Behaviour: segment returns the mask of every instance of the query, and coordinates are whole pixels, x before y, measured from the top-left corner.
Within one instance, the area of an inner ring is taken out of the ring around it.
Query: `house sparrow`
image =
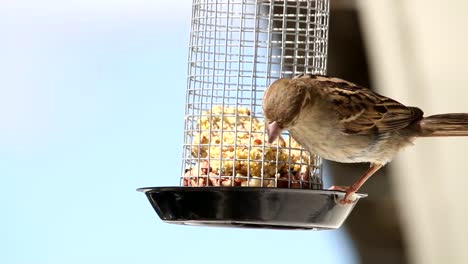
[[[280,135],[283,130],[288,130],[291,136],[307,150],[329,160],[346,163],[370,162],[370,169],[351,186],[332,186],[329,190],[338,190],[346,192],[344,199],[339,202],[343,204],[354,203],[350,198],[365,182],[370,177],[392,159],[401,149],[412,144],[413,140],[418,137],[457,136],[468,136],[468,113],[459,113],[435,115],[423,118],[423,111],[416,107],[408,107],[396,101],[350,82],[337,78],[307,74],[302,74],[292,79],[284,78],[274,81],[265,92],[263,99],[263,113],[267,124],[268,140],[270,144]]]

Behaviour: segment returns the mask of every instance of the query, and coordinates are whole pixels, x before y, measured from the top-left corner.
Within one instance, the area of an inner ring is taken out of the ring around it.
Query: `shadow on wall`
[[[361,192],[368,193],[369,197],[360,201],[345,223],[344,227],[348,232],[360,258],[360,263],[367,264],[381,263],[379,264],[407,263],[407,254],[402,236],[401,222],[398,216],[396,205],[388,175],[388,167],[384,167],[362,187]],[[372,84],[369,77],[368,66],[358,14],[355,9],[349,6],[341,7],[332,3],[330,21],[327,75],[339,77],[356,83],[371,88]],[[341,164],[333,162],[324,161],[324,176],[331,184],[344,185],[351,184],[367,170],[369,164]]]

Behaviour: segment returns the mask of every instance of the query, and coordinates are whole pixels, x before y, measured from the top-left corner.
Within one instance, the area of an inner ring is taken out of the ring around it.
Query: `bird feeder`
[[[188,76],[186,92],[185,119],[182,166],[178,187],[163,187],[141,188],[162,220],[169,223],[200,225],[293,229],[334,229],[340,226],[356,204],[340,205],[336,201],[344,196],[342,192],[323,190],[321,158],[305,150],[286,132],[272,144],[267,144],[267,135],[262,113],[262,99],[264,91],[274,80],[284,77],[292,77],[301,73],[326,74],[329,8],[329,0],[268,1],[264,0],[193,0],[188,65]]]

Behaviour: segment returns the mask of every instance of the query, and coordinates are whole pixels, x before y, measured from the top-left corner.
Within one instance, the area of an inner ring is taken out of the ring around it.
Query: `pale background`
[[[359,263],[345,230],[321,232],[252,230],[186,227],[162,224],[143,195],[135,191],[136,187],[177,185],[180,166],[191,1],[111,1],[5,0],[0,2],[0,233],[0,263],[131,263],[145,261],[160,263],[236,263],[240,262],[283,263]],[[381,0],[348,1],[357,4],[367,47],[372,78],[376,90],[406,104],[419,106],[428,114],[448,112],[468,112],[468,66],[467,2],[463,1]],[[467,196],[468,179],[466,171],[468,139],[420,139],[414,147],[403,152],[392,165],[391,183],[396,196],[410,263],[468,263]]]
[[[467,15],[468,2],[458,0],[446,1],[401,0],[397,1],[379,0],[373,1],[357,0],[357,4],[362,16],[362,24],[365,31],[373,78],[379,91],[406,104],[419,106],[429,115],[450,112],[468,112],[468,49]],[[467,162],[468,138],[432,138],[416,140],[416,147],[408,149],[398,156],[393,165],[395,169],[392,178],[403,222],[404,235],[407,240],[410,263],[468,263],[468,226],[468,202],[467,191],[468,183]]]
[[[178,185],[181,153],[191,1],[106,1],[102,0],[76,1],[0,1],[0,176],[1,182],[0,263],[11,264],[33,263],[37,264],[70,263],[253,263],[298,263],[303,261],[321,263],[356,263],[352,249],[343,230],[335,232],[273,231],[190,227],[165,224],[160,221],[143,194],[135,192],[136,187]]]

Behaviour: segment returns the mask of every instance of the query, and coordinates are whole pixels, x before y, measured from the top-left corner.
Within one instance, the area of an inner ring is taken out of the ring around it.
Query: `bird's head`
[[[264,94],[262,107],[265,120],[267,125],[268,141],[271,144],[277,139],[283,130],[290,128],[298,117],[306,96],[306,91],[303,85],[295,79],[282,78],[272,83],[267,89]]]

